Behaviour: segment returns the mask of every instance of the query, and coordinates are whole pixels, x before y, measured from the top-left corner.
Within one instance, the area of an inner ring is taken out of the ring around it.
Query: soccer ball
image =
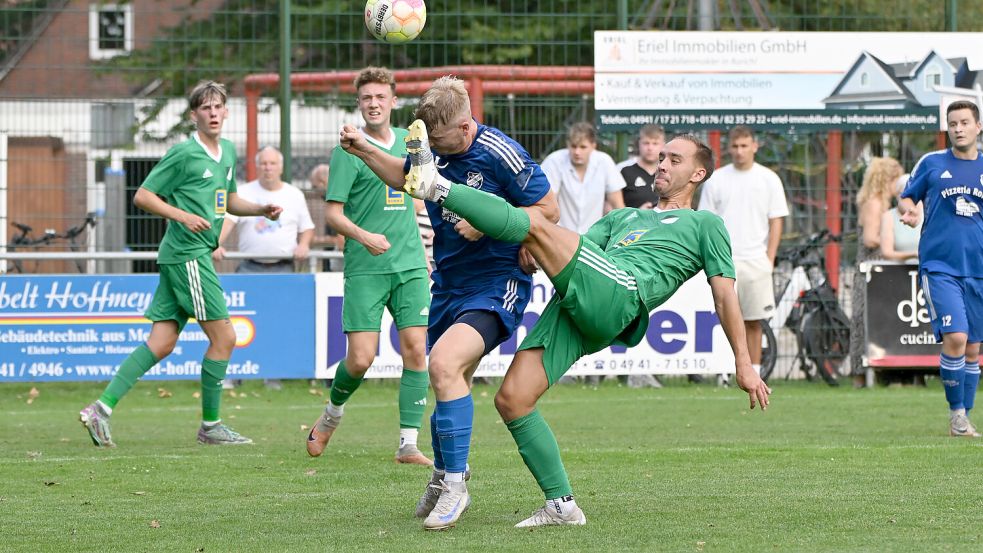
[[[421,33],[426,21],[426,8],[424,0],[367,0],[365,8],[365,23],[368,30],[375,38],[390,43],[403,43],[414,39]]]

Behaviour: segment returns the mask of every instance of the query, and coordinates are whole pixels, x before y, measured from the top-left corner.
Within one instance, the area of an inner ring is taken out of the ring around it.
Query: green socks
[[[123,362],[117,372],[100,397],[100,401],[111,409],[115,407],[119,400],[134,386],[138,379],[142,376],[159,361],[145,344],[140,344]]]
[[[355,378],[350,375],[346,369],[345,361],[343,360],[338,365],[330,392],[330,402],[336,406],[342,406],[358,388],[362,382],[362,377]]]
[[[507,203],[503,198],[460,184],[452,184],[450,190],[442,205],[467,220],[472,226],[490,237],[507,242],[521,243],[530,231],[530,219],[526,212]]]
[[[420,429],[426,408],[429,383],[429,375],[427,370],[415,371],[404,367],[400,381],[399,398],[400,428],[411,428]]]
[[[221,399],[222,387],[222,381],[225,376],[229,360],[214,360],[203,357],[201,376],[202,421],[206,422],[215,422],[220,420],[219,411]]]
[[[519,453],[544,493],[547,499],[562,497],[572,495],[572,490],[560,456],[558,444],[548,424],[536,409],[527,415],[505,423],[518,447]]]

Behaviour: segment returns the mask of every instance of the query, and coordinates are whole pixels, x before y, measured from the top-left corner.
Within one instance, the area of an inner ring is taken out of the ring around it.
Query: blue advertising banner
[[[158,275],[45,275],[41,276],[5,276],[0,279],[0,382],[76,380],[108,380],[115,374],[121,361],[150,335],[151,323],[142,316],[150,302],[158,281]],[[244,275],[219,275],[238,342],[226,374],[231,378],[310,378],[314,375],[315,307],[311,300],[314,295],[314,276],[310,274]],[[189,320],[172,354],[150,370],[144,378],[164,380],[197,379],[209,340],[198,324]]]

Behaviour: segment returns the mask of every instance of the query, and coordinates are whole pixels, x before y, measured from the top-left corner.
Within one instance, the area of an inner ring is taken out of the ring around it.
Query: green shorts
[[[636,326],[647,312],[637,290],[634,276],[619,267],[597,245],[581,237],[580,246],[569,264],[555,277],[554,281],[569,279],[566,292],[561,299],[559,292],[552,298],[538,320],[520,346],[519,350],[544,348],[543,362],[549,384],[553,384],[580,358],[609,346],[619,337]]]
[[[204,254],[198,258],[181,263],[159,265],[160,279],[159,283],[145,317],[154,322],[168,320],[177,321],[179,333],[191,318],[201,321],[221,320],[229,317],[224,293],[214,268],[210,254]]]
[[[380,332],[383,308],[388,308],[394,319],[397,329],[401,330],[408,327],[427,326],[430,305],[429,278],[425,267],[397,273],[346,276],[344,285],[343,328],[344,332]]]

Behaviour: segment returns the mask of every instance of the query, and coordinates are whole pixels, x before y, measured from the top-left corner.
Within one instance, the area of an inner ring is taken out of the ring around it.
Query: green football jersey
[[[715,276],[735,277],[729,237],[722,219],[711,212],[682,209],[659,211],[630,208],[624,208],[610,212],[592,226],[584,236],[604,249],[610,258],[635,276],[640,296],[649,311],[666,301],[687,280],[702,270],[708,278]]]
[[[339,146],[333,150],[330,163],[330,177],[326,200],[345,204],[343,212],[354,224],[369,232],[385,235],[391,246],[386,252],[374,257],[363,245],[354,240],[346,240],[344,254],[346,275],[382,274],[400,272],[426,266],[424,249],[419,234],[412,198],[387,186],[357,157],[346,152]],[[387,145],[370,138],[369,142],[388,154],[401,158],[406,156],[405,137],[409,132],[404,129],[392,128],[393,144]]]
[[[235,176],[236,154],[233,143],[225,139],[220,139],[221,152],[218,159],[214,158],[199,141],[195,132],[188,140],[172,147],[148,175],[141,186],[160,196],[170,205],[208,220],[212,225],[210,229],[196,233],[189,231],[183,224],[168,220],[166,232],[158,250],[158,263],[163,264],[181,263],[216,250],[227,207],[228,194],[236,192]]]

